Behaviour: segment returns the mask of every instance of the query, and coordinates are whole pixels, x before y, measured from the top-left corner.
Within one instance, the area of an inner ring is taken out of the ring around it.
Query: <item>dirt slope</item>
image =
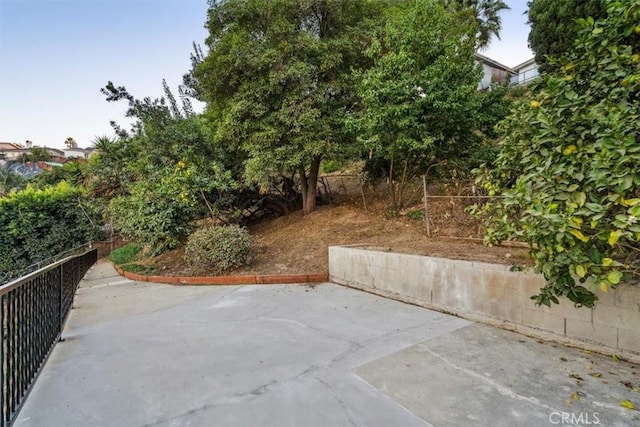
[[[351,204],[321,206],[315,213],[305,216],[296,213],[254,226],[250,230],[255,239],[254,248],[255,258],[250,267],[234,272],[235,274],[272,273],[327,273],[327,246],[346,244],[362,244],[388,248],[392,250],[433,256],[507,264],[529,264],[526,254],[526,249],[513,247],[486,247],[478,242],[440,238],[429,238],[421,221],[408,219],[403,217],[388,219],[380,212],[366,211]],[[157,273],[167,275],[188,275],[182,263],[183,250],[177,250],[145,262],[154,266]]]

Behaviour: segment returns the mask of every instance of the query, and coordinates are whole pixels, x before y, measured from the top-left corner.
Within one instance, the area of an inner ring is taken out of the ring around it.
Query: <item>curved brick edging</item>
[[[301,274],[279,275],[275,274],[271,275],[244,275],[222,276],[207,277],[165,276],[151,276],[141,275],[123,270],[117,265],[113,264],[116,271],[122,276],[135,281],[161,283],[179,285],[248,285],[271,284],[298,284],[319,283],[328,282],[328,274]]]

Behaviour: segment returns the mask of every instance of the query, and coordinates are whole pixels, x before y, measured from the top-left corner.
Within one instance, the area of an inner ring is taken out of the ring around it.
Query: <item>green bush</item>
[[[406,212],[407,219],[408,218],[412,220],[424,220],[424,210],[420,209],[416,209]]]
[[[184,174],[177,168],[175,172],[165,171],[159,176],[149,181],[139,181],[131,187],[131,194],[127,196],[119,196],[111,200],[107,213],[107,217],[113,220],[115,228],[127,239],[138,242],[150,248],[150,254],[155,255],[178,247],[190,233],[197,208],[197,200],[191,188],[184,183]]]
[[[330,173],[338,171],[342,169],[343,165],[342,163],[336,160],[327,160],[322,163],[322,172],[325,173]]]
[[[82,189],[63,182],[55,186],[39,189],[29,187],[22,191],[13,192],[5,197],[0,197],[0,281],[17,276],[33,264],[47,261],[63,252],[82,245],[93,239],[97,231],[98,222],[86,200],[82,199]]]
[[[130,263],[135,260],[140,252],[142,251],[143,247],[142,245],[136,243],[132,243],[119,248],[114,250],[110,253],[109,257],[112,262],[119,265]]]
[[[195,271],[211,270],[220,273],[249,264],[251,252],[250,248],[252,239],[247,230],[237,226],[210,226],[196,231],[189,238],[185,249],[184,260],[191,269]]]
[[[640,101],[640,0],[613,1],[607,0],[607,17],[596,21],[591,18],[578,20],[579,37],[563,63],[531,85],[528,104],[523,102],[501,126],[502,141],[498,158],[491,169],[485,170],[484,187],[490,192],[504,196],[485,204],[487,240],[492,243],[510,239],[522,240],[530,244],[536,272],[543,273],[547,283],[534,298],[538,304],[551,305],[564,296],[579,306],[593,307],[597,299],[596,290],[607,292],[625,280],[640,277]]]

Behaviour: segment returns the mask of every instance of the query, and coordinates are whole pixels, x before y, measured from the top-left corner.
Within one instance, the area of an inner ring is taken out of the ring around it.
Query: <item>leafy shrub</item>
[[[406,213],[407,218],[411,219],[412,220],[424,220],[424,210],[420,209],[414,209],[407,212]]]
[[[190,187],[185,184],[185,173],[177,167],[174,172],[168,171],[162,171],[165,174],[148,181],[140,181],[133,185],[129,196],[120,196],[112,199],[108,207],[107,216],[113,220],[114,225],[126,239],[133,240],[149,247],[151,255],[156,255],[167,250],[175,249],[190,234],[198,203],[196,196]]]
[[[132,243],[119,248],[114,250],[110,253],[109,257],[112,262],[119,265],[126,264],[136,260],[138,254],[142,251],[143,247],[142,245],[136,243]]]
[[[325,173],[330,173],[338,171],[343,167],[342,163],[336,160],[327,160],[322,163],[322,172]]]
[[[627,279],[640,274],[640,125],[640,0],[629,0],[625,2],[607,1],[607,17],[597,21],[592,18],[577,20],[581,29],[573,51],[569,52],[565,62],[533,84],[529,102],[523,102],[502,125],[500,152],[492,170],[485,170],[485,188],[504,197],[485,206],[487,215],[487,238],[491,243],[514,238],[529,242],[536,271],[543,274],[548,282],[534,298],[538,304],[559,303],[558,297],[566,297],[577,305],[592,307],[597,299],[595,289],[605,292]]]
[[[217,274],[249,264],[250,258],[251,237],[246,229],[234,225],[232,226],[212,226],[199,229],[189,237],[185,250],[184,259],[188,266],[195,271],[214,270]]]
[[[0,280],[18,275],[31,265],[48,260],[63,252],[82,245],[93,239],[97,230],[97,221],[83,198],[81,189],[63,182],[55,186],[39,189],[28,187],[24,191],[13,192],[5,197],[0,197]]]

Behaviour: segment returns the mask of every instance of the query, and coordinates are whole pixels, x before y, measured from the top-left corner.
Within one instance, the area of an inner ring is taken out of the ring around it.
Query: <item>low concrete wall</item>
[[[419,256],[351,246],[329,247],[329,279],[334,282],[478,321],[483,321],[528,334],[549,338],[586,348],[590,348],[606,353],[615,353],[637,361],[640,357],[640,286],[622,285],[608,293],[598,292],[599,300],[595,308],[575,308],[570,301],[564,300],[558,305],[550,307],[539,307],[529,298],[544,285],[543,276],[536,274],[510,271],[510,266]]]

